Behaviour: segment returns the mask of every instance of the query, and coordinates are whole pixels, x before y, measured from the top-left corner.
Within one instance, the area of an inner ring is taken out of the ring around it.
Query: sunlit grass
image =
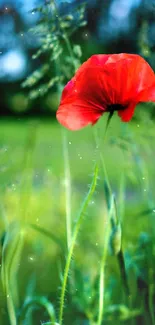
[[[55,316],[58,322],[62,281],[67,255],[66,212],[66,182],[64,168],[64,158],[61,127],[55,122],[48,120],[25,120],[5,119],[0,121],[0,155],[1,159],[0,168],[1,224],[2,254],[2,270],[3,290],[1,282],[1,304],[0,323],[9,325],[9,309],[13,301],[17,321],[22,318],[23,305],[34,301],[33,312],[25,313],[26,320],[20,320],[23,325],[27,324],[31,325],[51,321],[47,313],[36,303],[37,299],[43,299],[43,302],[51,303],[55,310]],[[122,243],[131,298],[130,302],[125,299],[123,285],[117,259],[109,248],[106,249],[105,274],[105,285],[103,319],[107,322],[118,324],[129,319],[132,325],[136,324],[143,317],[148,324],[154,324],[154,313],[153,308],[155,292],[154,284],[154,216],[155,212],[154,187],[155,172],[154,167],[154,123],[144,115],[144,119],[138,123],[133,121],[129,126],[121,123],[117,117],[111,122],[106,141],[102,150],[110,183],[117,205],[117,211],[120,215],[122,230]],[[99,280],[100,262],[104,253],[103,249],[105,238],[105,222],[108,214],[104,172],[100,164],[96,190],[84,215],[83,221],[75,247],[70,271],[64,311],[64,325],[83,324],[84,320],[89,320],[90,325],[94,325],[98,318]],[[93,179],[93,166],[98,154],[91,126],[78,132],[67,132],[67,143],[72,185],[71,197],[72,217],[72,229],[74,229],[77,213]],[[103,118],[95,127],[101,136],[107,120]],[[9,296],[12,300],[7,303],[8,290],[11,290]],[[16,324],[12,315],[12,325]],[[97,324],[102,324],[100,319]]]

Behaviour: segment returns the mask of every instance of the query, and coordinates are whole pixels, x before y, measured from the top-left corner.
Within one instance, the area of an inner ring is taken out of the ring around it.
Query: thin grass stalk
[[[22,173],[22,179],[20,187],[19,206],[19,208],[20,214],[22,210],[22,220],[23,226],[25,226],[27,222],[27,217],[30,199],[31,195],[33,178],[33,172],[32,168],[34,156],[34,152],[36,144],[37,132],[37,124],[31,126],[28,135],[27,141],[25,147],[25,153],[24,151],[22,166],[24,166]]]
[[[59,12],[57,6],[56,1],[54,0],[53,1],[54,4],[55,10],[57,17],[59,23],[60,35],[64,40],[69,54],[73,65],[74,67],[74,73],[75,73],[78,67],[77,66],[75,60],[73,51],[70,40],[69,39],[67,34],[63,28],[61,27],[60,26]]]
[[[109,238],[110,234],[110,219],[113,208],[113,200],[111,200],[111,205],[109,213],[107,220],[106,227],[104,234],[105,234],[104,241],[103,254],[101,259],[100,268],[99,285],[99,309],[98,316],[97,325],[101,325],[102,323],[104,309],[104,305],[105,287],[105,268],[108,251]]]
[[[27,312],[28,312],[30,308],[31,308],[35,305],[39,305],[43,307],[47,312],[50,318],[50,323],[51,325],[55,325],[56,324],[56,320],[54,308],[52,304],[52,303],[49,302],[47,298],[43,297],[33,297],[35,298],[31,298],[26,301],[21,312],[18,322],[18,325],[23,325],[23,321],[25,320]]]
[[[154,306],[154,302],[153,304],[154,298],[154,287],[153,285],[149,285],[149,299],[148,304],[149,302],[149,308],[150,314],[152,325],[155,325],[155,319]]]
[[[99,314],[98,321],[97,325],[101,325],[103,316],[104,295],[104,274],[102,274],[102,272],[104,273],[105,266],[107,254],[109,237],[110,233],[110,227],[108,227],[108,229],[105,235],[105,244],[100,270],[99,291]],[[102,166],[105,178],[105,179],[109,194],[109,196],[114,202],[112,190],[107,171],[103,155],[101,151],[101,141],[99,141],[99,138],[98,133],[96,128],[94,133],[96,146],[98,148],[99,156]],[[126,294],[129,294],[129,291],[127,278],[124,259],[122,248],[121,248],[120,252],[117,256],[118,261],[120,269],[121,275],[123,275],[123,284]],[[110,114],[107,121],[104,135],[102,143],[105,143],[108,127],[112,117],[112,115]],[[116,215],[116,220],[114,221],[118,222],[120,218]],[[111,217],[111,212],[109,212],[109,218],[112,218]],[[123,181],[122,189],[124,189],[124,183]],[[108,225],[110,226],[110,219]],[[120,196],[123,196],[122,192]],[[116,210],[116,205],[115,208]]]
[[[10,274],[12,261],[14,254],[15,254],[18,243],[18,235],[11,244],[12,244],[8,252],[6,252],[10,238],[9,239],[10,234],[10,230],[8,230],[5,238],[2,250],[2,267],[1,272],[3,288],[4,291],[6,296],[6,301],[9,319],[11,325],[17,325],[16,316],[16,312],[14,303],[11,290],[10,281]]]
[[[59,321],[59,325],[62,325],[63,319],[64,304],[65,296],[66,289],[69,271],[72,258],[74,249],[79,232],[83,219],[84,214],[91,199],[96,187],[97,182],[98,170],[98,166],[96,165],[95,167],[93,179],[89,190],[87,195],[85,198],[80,210],[74,230],[72,237],[72,239],[68,254],[64,272],[62,287],[60,299]]]
[[[5,282],[6,286],[7,296],[6,295],[7,301],[7,306],[8,312],[10,323],[12,325],[17,325],[16,314],[15,308],[12,295],[9,284],[9,280],[7,274],[6,275]]]
[[[122,249],[121,249],[119,253],[118,252],[117,257],[119,265],[121,276],[122,280],[125,293],[127,297],[128,297],[130,293],[129,290],[128,281],[126,272],[125,263],[124,257]]]
[[[97,161],[100,160],[102,165],[104,176],[106,180],[107,186],[110,194],[112,195],[111,185],[110,184],[107,171],[103,155],[101,151],[101,140],[99,140],[99,137],[97,128],[94,128],[94,135],[95,143],[97,150],[98,155],[97,160]],[[104,135],[102,139],[102,146],[105,143],[107,135],[108,127],[109,126],[112,115],[109,115],[107,121],[105,129]]]
[[[69,155],[67,141],[67,137],[66,130],[62,129],[62,142],[63,150],[64,166],[65,186],[66,192],[65,190],[66,208],[66,224],[67,242],[67,246],[69,250],[69,248],[71,241],[72,232],[71,227],[71,177],[69,159]],[[61,65],[60,58],[58,57],[55,63],[55,71],[56,75],[61,76]],[[53,0],[54,7],[55,11],[55,13],[57,16],[59,24],[60,34],[63,32],[61,27],[60,26],[59,12],[57,6],[56,1]],[[68,51],[72,58],[73,52],[72,54],[72,49],[70,43],[70,42],[67,36],[65,36],[64,39],[67,44]],[[59,82],[57,85],[57,89],[59,96],[60,98],[63,87],[63,85]]]
[[[67,246],[69,250],[72,235],[71,224],[71,177],[69,160],[69,156],[68,147],[66,130],[62,129],[63,147],[64,165],[65,182],[66,196],[66,222],[67,240]]]
[[[65,245],[63,241],[58,237],[57,236],[46,229],[42,227],[35,224],[31,224],[27,225],[30,227],[34,230],[45,236],[54,242],[59,246],[62,251],[64,251],[64,247]]]
[[[126,186],[125,177],[125,172],[124,169],[121,175],[120,183],[119,196],[118,203],[119,201],[118,211],[119,215],[119,219],[121,222],[122,224],[125,210],[125,184]]]
[[[74,57],[73,51],[68,37],[66,33],[64,33],[63,36],[63,38],[65,42],[69,53],[74,67],[74,71],[75,73],[78,67],[76,64]]]
[[[21,255],[23,249],[24,241],[24,230],[21,229],[19,233],[19,235],[17,235],[18,241],[17,239],[17,244],[15,248],[14,255],[12,256],[12,260],[10,261],[9,274],[9,278],[12,283],[11,286],[13,290],[12,293],[12,295],[15,307],[18,309],[20,304],[20,300],[18,290],[18,279],[17,274],[19,266]],[[12,277],[12,282],[11,280]]]

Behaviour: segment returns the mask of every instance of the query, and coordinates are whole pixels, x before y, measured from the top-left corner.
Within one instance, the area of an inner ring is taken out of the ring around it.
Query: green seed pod
[[[122,236],[121,225],[119,224],[114,226],[113,227],[110,238],[110,247],[113,254],[116,255],[120,252],[121,246],[121,240]]]

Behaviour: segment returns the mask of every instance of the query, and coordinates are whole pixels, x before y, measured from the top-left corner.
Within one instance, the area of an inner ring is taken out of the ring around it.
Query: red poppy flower
[[[57,113],[57,119],[61,124],[71,130],[77,130],[89,124],[95,124],[102,115],[104,113],[117,111],[123,122],[127,122],[132,118],[136,105],[141,102],[155,101],[155,74],[147,62],[141,57],[135,54],[123,54],[101,55],[94,55],[87,60],[77,71],[74,77],[68,82],[63,91],[59,107]]]

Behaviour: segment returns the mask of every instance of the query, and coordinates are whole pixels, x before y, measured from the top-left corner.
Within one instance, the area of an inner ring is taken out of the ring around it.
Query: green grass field
[[[72,257],[65,297],[63,320],[63,325],[140,324],[155,325],[154,305],[155,301],[154,269],[155,255],[155,226],[154,219],[155,215],[154,182],[155,178],[154,157],[154,146],[155,140],[154,123],[142,109],[141,121],[133,120],[129,125],[121,123],[120,119],[115,117],[110,125],[105,143],[102,140],[104,133],[106,118],[102,118],[100,122],[94,127],[89,127],[77,132],[67,131],[51,120],[2,119],[0,123],[0,206],[1,216],[0,221],[1,233],[1,270],[0,325],[19,325],[60,324],[59,314],[61,290],[65,265],[68,254],[67,244],[66,215],[71,213],[71,233],[75,227],[80,208],[93,180],[97,182],[93,196],[88,200],[86,210],[83,214],[79,233],[76,239]],[[99,161],[99,170],[97,179],[93,174],[95,162],[99,160],[100,150],[106,167],[106,175]],[[100,264],[105,253],[104,270],[104,280],[100,276]],[[96,147],[94,135],[97,131],[101,140],[100,148]],[[122,234],[122,241],[121,254],[117,250],[120,245],[120,233],[117,223],[121,224]],[[109,214],[114,223],[107,234]],[[125,262],[126,275],[122,273],[122,255]],[[103,307],[103,320],[99,321],[98,316]],[[112,197],[114,201],[112,211],[108,207]],[[107,188],[108,180],[110,182],[111,194]],[[99,297],[99,293],[102,288],[104,295]],[[49,316],[53,314],[52,305],[57,316]],[[107,244],[104,240],[108,235]]]

